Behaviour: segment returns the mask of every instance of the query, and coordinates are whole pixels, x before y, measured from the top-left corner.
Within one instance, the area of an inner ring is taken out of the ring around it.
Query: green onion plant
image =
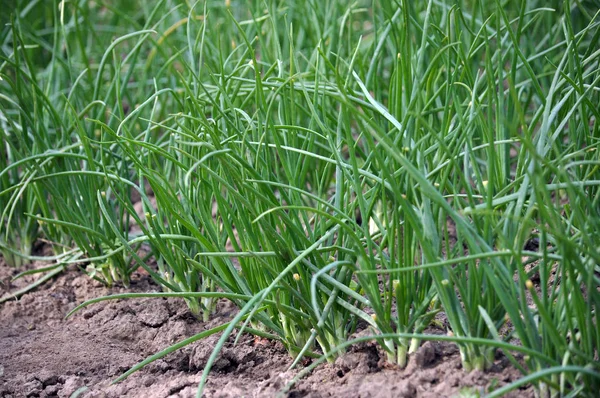
[[[0,123],[3,141],[0,147],[0,247],[6,260],[18,266],[38,235],[52,243],[60,264],[85,263],[90,275],[108,284],[127,281],[134,270],[143,266],[164,290],[151,297],[180,297],[200,320],[208,321],[219,299],[232,300],[240,309],[231,321],[174,345],[135,366],[132,371],[184,345],[214,333],[223,333],[203,372],[199,395],[218,352],[235,329],[281,341],[297,364],[306,356],[332,361],[347,348],[355,331],[367,328],[390,362],[404,368],[422,341],[436,339],[458,344],[464,370],[488,370],[500,350],[524,378],[492,393],[496,396],[531,382],[541,397],[593,395],[600,387],[598,318],[600,258],[595,242],[600,232],[598,130],[600,92],[599,13],[593,2],[516,0],[481,2],[431,0],[419,3],[357,0],[353,2],[212,1],[193,3],[170,0],[140,2],[89,2],[33,7],[18,3],[0,39]],[[105,299],[145,296],[129,294],[92,300],[77,308]]]

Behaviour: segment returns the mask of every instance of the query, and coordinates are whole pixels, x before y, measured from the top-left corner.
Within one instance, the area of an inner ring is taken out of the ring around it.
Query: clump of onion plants
[[[31,254],[32,247],[37,237],[38,225],[36,221],[28,215],[36,212],[37,206],[33,195],[26,192],[11,190],[10,187],[16,186],[21,180],[17,169],[9,169],[7,165],[15,163],[18,158],[9,136],[4,138],[4,142],[0,149],[0,179],[3,189],[0,193],[0,206],[3,210],[0,219],[0,252],[8,265],[18,267],[23,265]],[[4,133],[8,134],[8,127]]]
[[[391,2],[258,2],[238,7],[218,2],[175,6],[163,1],[151,8],[93,11],[90,5],[70,5],[51,15],[56,37],[51,46],[48,68],[34,76],[34,57],[17,18],[2,69],[15,98],[0,95],[1,113],[11,141],[4,146],[1,199],[6,201],[18,230],[26,220],[39,221],[41,234],[57,246],[78,252],[67,263],[89,259],[92,273],[110,283],[141,266],[164,288],[162,293],[113,295],[81,304],[122,297],[179,297],[203,321],[208,320],[222,298],[233,301],[240,309],[232,320],[185,340],[141,362],[124,376],[190,342],[223,332],[203,372],[199,394],[220,349],[235,330],[275,339],[284,345],[297,365],[304,356],[319,357],[311,367],[341,355],[353,342],[375,339],[389,362],[404,367],[423,340],[439,340],[457,344],[465,371],[490,369],[500,351],[524,377],[491,393],[494,397],[531,382],[542,397],[595,394],[599,386],[598,346],[598,253],[594,239],[599,233],[598,86],[598,13],[588,3],[565,1],[541,8],[529,1],[472,3],[431,0],[423,3]],[[97,32],[99,47],[80,23],[102,24],[107,14],[113,17],[114,39]],[[373,334],[350,341],[359,328]],[[146,258],[140,254],[140,244],[149,250]]]

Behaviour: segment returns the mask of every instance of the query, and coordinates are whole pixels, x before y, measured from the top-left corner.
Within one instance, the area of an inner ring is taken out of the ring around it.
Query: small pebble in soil
[[[48,385],[44,390],[44,394],[45,392],[46,396],[56,396],[58,393],[59,389],[59,385],[53,384],[55,385]]]
[[[146,387],[150,387],[153,383],[154,381],[152,377],[146,377],[143,381],[143,385]]]
[[[416,352],[416,362],[419,367],[424,367],[429,365],[435,362],[436,358],[436,347],[432,342],[428,341],[423,344]]]
[[[341,368],[345,373],[355,368],[359,365],[361,358],[360,356],[353,353],[348,353],[344,355],[337,358],[335,364]]]
[[[23,392],[24,390],[26,396],[29,397],[39,396],[41,394],[43,387],[42,383],[38,380],[33,380],[29,381],[23,385]]]
[[[71,396],[78,389],[83,386],[83,381],[79,377],[75,376],[69,376],[64,379],[63,387],[58,393],[59,398],[66,398]]]
[[[43,385],[45,387],[52,385],[54,385],[58,383],[58,376],[47,370],[41,370],[35,377],[36,379],[40,381]]]

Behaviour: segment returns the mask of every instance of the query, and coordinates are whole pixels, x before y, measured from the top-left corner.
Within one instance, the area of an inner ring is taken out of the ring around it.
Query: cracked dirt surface
[[[130,291],[141,292],[158,291],[158,287],[144,273],[134,273],[130,289],[118,287],[106,288],[73,268],[18,299],[0,304],[0,397],[69,397],[76,393],[81,397],[194,397],[205,364],[219,336],[215,335],[195,342],[162,358],[117,384],[110,383],[137,363],[172,344],[228,321],[236,311],[233,305],[225,301],[219,302],[216,314],[207,323],[194,318],[181,299],[150,298],[108,301],[91,305],[65,320],[65,314],[83,301],[91,298]],[[407,368],[401,370],[385,364],[382,353],[375,343],[365,343],[351,347],[348,352],[331,364],[322,365],[301,381],[286,395],[290,397],[421,397],[460,396],[485,392],[519,378],[519,374],[501,354],[490,372],[462,372],[457,348],[451,344],[431,342],[423,345],[417,354],[412,357]],[[280,343],[246,335],[234,347],[232,338],[224,348],[211,373],[205,392],[205,397],[275,397],[296,374],[298,370],[288,371],[292,360]],[[11,277],[17,273],[0,259],[0,297],[14,291],[34,280],[35,275],[11,283]],[[533,396],[533,390],[529,388],[511,393],[514,397]]]

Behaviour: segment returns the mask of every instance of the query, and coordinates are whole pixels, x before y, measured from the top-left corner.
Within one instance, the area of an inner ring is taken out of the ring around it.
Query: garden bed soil
[[[215,335],[187,346],[151,364],[116,385],[111,382],[141,360],[183,339],[226,322],[235,314],[237,308],[225,301],[220,302],[215,315],[206,323],[196,320],[181,299],[134,299],[102,302],[87,307],[65,321],[65,314],[85,300],[114,293],[159,291],[159,287],[143,272],[133,274],[130,288],[119,287],[107,288],[72,268],[20,298],[0,304],[0,397],[69,397],[79,391],[78,397],[194,397],[204,366],[219,336]],[[383,354],[374,342],[351,347],[336,363],[321,365],[292,389],[287,397],[423,397],[476,396],[517,379],[520,375],[500,353],[491,371],[465,373],[461,368],[458,351],[453,344],[430,342],[423,345],[404,370],[387,365],[382,359]],[[234,346],[232,337],[213,367],[205,392],[205,397],[275,397],[299,370],[288,371],[292,360],[280,343],[246,335]],[[36,276],[10,281],[17,271],[8,267],[0,257],[0,297],[16,291],[35,280]],[[532,387],[510,393],[514,397],[533,397]],[[34,263],[28,267],[42,266]]]

